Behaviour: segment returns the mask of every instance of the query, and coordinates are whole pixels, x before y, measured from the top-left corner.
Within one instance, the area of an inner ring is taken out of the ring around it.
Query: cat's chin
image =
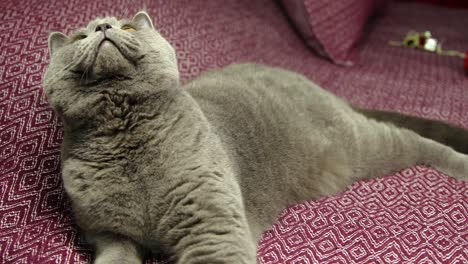
[[[91,68],[92,75],[99,79],[109,76],[124,76],[134,71],[135,66],[130,62],[112,42],[108,40],[104,40],[99,46],[93,65],[89,68]]]

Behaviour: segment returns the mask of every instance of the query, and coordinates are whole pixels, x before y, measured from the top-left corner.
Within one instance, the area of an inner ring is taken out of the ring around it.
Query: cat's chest
[[[65,187],[73,203],[78,222],[87,227],[99,229],[111,226],[116,229],[111,231],[127,234],[137,238],[144,235],[140,230],[145,230],[150,217],[147,213],[152,195],[157,187],[155,183],[160,173],[157,150],[150,140],[141,141],[141,137],[127,135],[126,137],[98,138],[94,140],[88,140],[86,144],[78,148],[64,149],[66,153],[63,162],[63,177]],[[112,223],[112,219],[120,219],[119,226]],[[107,212],[102,215],[98,212]]]
[[[81,180],[93,186],[103,184],[108,186],[145,181],[149,172],[155,173],[158,159],[158,148],[152,144],[152,139],[148,135],[144,135],[140,130],[133,133],[120,133],[113,135],[90,138],[77,144],[64,145],[63,154],[64,161],[63,172],[65,180]]]

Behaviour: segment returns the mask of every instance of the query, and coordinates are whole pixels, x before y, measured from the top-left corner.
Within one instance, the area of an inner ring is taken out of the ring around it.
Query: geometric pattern
[[[254,62],[286,68],[304,74],[335,94],[363,107],[394,110],[430,118],[441,119],[468,128],[468,79],[463,73],[462,60],[386,45],[388,40],[398,40],[409,30],[431,30],[433,34],[443,40],[446,49],[465,50],[468,42],[465,26],[468,22],[467,11],[401,2],[391,5],[387,13],[371,23],[363,40],[357,47],[361,61],[353,67],[340,67],[315,55],[303,42],[276,1],[270,0],[190,0],[152,1],[102,0],[40,1],[1,0],[0,5],[0,106],[0,263],[90,263],[92,251],[84,244],[74,223],[69,201],[64,192],[60,172],[60,145],[63,138],[62,123],[50,107],[42,87],[42,77],[48,62],[47,35],[50,31],[70,32],[95,17],[108,15],[131,16],[138,10],[145,8],[154,19],[154,24],[176,49],[182,82],[186,82],[208,69],[222,67],[235,62]],[[417,166],[384,178],[356,183],[345,192],[317,201],[308,201],[286,209],[272,228],[263,235],[258,247],[258,262],[264,263],[466,263],[468,258],[468,225],[468,186],[427,167]]]
[[[392,176],[358,183],[342,194],[317,201],[310,201],[290,207],[282,215],[272,229],[264,234],[258,249],[260,263],[417,263],[468,263],[468,229],[466,225],[468,216],[467,186],[460,188],[459,183],[427,167],[417,166],[403,171]]]

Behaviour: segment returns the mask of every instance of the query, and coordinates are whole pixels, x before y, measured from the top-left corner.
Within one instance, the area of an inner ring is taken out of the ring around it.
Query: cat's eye
[[[75,42],[77,40],[81,40],[86,38],[87,36],[88,35],[80,34],[78,36],[77,34],[74,38]]]
[[[126,31],[129,32],[135,31],[135,28],[134,28],[130,26],[126,25],[121,28],[121,29]]]

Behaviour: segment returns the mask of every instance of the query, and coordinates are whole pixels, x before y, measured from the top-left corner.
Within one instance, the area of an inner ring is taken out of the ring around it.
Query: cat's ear
[[[49,34],[48,42],[49,52],[50,56],[52,57],[55,52],[64,45],[68,38],[66,35],[60,32],[53,32]]]
[[[153,24],[150,17],[149,16],[145,11],[140,11],[133,17],[132,22],[133,22],[139,25],[143,28],[154,29]]]

